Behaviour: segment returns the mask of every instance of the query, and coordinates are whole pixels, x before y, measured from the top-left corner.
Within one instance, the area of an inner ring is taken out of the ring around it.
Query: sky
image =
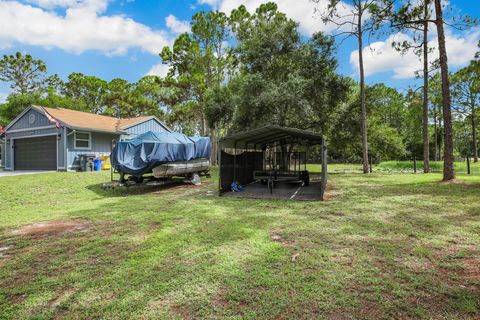
[[[200,10],[220,10],[227,13],[242,4],[252,11],[267,0],[15,0],[0,0],[0,55],[11,54],[19,51],[46,62],[49,74],[57,74],[65,80],[71,72],[79,72],[109,80],[120,77],[133,82],[148,74],[165,75],[169,67],[162,64],[158,54],[164,46],[171,46],[175,38],[183,32],[189,32],[191,15]],[[419,80],[415,78],[414,71],[421,68],[421,61],[411,53],[401,55],[392,48],[391,41],[407,40],[412,36],[401,32],[371,39],[363,47],[367,85],[383,82],[402,91],[419,84]],[[310,0],[275,0],[280,10],[299,23],[299,30],[306,39],[318,31],[335,34],[335,26],[322,23],[317,12],[325,8],[328,0],[319,0],[317,5]],[[452,72],[466,65],[479,50],[477,44],[480,39],[480,28],[461,31],[447,27],[446,36],[449,64]],[[358,80],[358,46],[354,37],[343,41],[338,37],[337,55],[340,73]],[[450,0],[449,5],[455,13],[466,14],[480,18],[479,0]],[[6,83],[0,83],[0,101],[4,100],[11,90]],[[430,45],[436,47],[436,34],[432,25]],[[346,4],[343,10],[348,13],[348,0],[344,0]]]

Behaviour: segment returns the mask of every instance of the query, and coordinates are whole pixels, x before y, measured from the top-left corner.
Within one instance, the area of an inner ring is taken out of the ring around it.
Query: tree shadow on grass
[[[201,185],[197,186],[185,181],[184,179],[174,179],[176,180],[169,181],[163,185],[155,185],[139,184],[127,186],[115,186],[112,188],[104,183],[90,185],[86,187],[89,190],[94,192],[101,197],[121,197],[137,195],[151,194],[155,193],[159,194],[168,192],[172,192],[182,194],[188,191],[197,190],[203,190],[211,188],[212,184],[211,180],[204,179]]]

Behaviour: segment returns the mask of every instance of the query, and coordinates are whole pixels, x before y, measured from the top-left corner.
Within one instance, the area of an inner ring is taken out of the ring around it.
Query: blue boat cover
[[[135,175],[139,175],[151,172],[154,167],[164,163],[178,161],[186,161],[201,158],[210,158],[211,148],[211,143],[209,137],[192,137],[190,138],[185,135],[180,133],[160,132],[155,132],[149,131],[132,139],[118,142],[112,151],[110,159],[113,166],[118,170],[125,173]]]
[[[210,158],[211,150],[211,142],[209,138],[207,137],[194,136],[189,138],[194,142],[195,146],[195,158],[204,158],[208,159]]]

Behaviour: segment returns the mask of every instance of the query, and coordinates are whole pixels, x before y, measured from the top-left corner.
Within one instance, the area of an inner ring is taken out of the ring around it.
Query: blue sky
[[[93,75],[109,80],[118,77],[132,81],[136,81],[144,75],[150,73],[163,75],[167,68],[162,65],[158,54],[164,45],[169,45],[179,33],[188,30],[189,19],[196,11],[218,9],[227,12],[243,3],[251,10],[267,0],[82,0],[26,0],[8,1],[0,0],[0,54],[11,54],[18,51],[30,54],[46,62],[49,73],[56,73],[65,78],[72,72],[81,72],[88,75]],[[392,40],[408,39],[409,34],[396,34],[372,40],[371,47],[375,49],[364,48],[367,72],[367,82],[371,84],[381,82],[400,89],[404,89],[417,83],[413,76],[413,72],[421,62],[411,54],[402,57],[392,49],[390,44]],[[451,69],[455,70],[467,64],[477,50],[476,44],[480,38],[480,30],[459,31],[447,28],[447,42]],[[306,37],[317,31],[332,32],[333,26],[324,25],[313,12],[314,4],[308,0],[276,0],[280,9],[293,19],[299,22],[302,34]],[[339,72],[357,78],[355,59],[356,44],[355,38],[342,43],[338,48]],[[454,11],[480,17],[480,10],[477,1],[451,1]],[[0,86],[0,99],[10,92],[8,86],[4,82]],[[435,34],[432,32],[432,46],[435,45]],[[327,1],[321,0],[319,6],[324,6]]]

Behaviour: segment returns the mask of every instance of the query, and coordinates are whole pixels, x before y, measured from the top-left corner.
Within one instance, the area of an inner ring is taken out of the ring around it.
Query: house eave
[[[66,125],[66,127],[72,130],[79,131],[84,131],[100,133],[105,133],[119,135],[125,134],[128,132],[122,131],[118,131],[104,130],[96,128],[80,127],[78,127]]]

